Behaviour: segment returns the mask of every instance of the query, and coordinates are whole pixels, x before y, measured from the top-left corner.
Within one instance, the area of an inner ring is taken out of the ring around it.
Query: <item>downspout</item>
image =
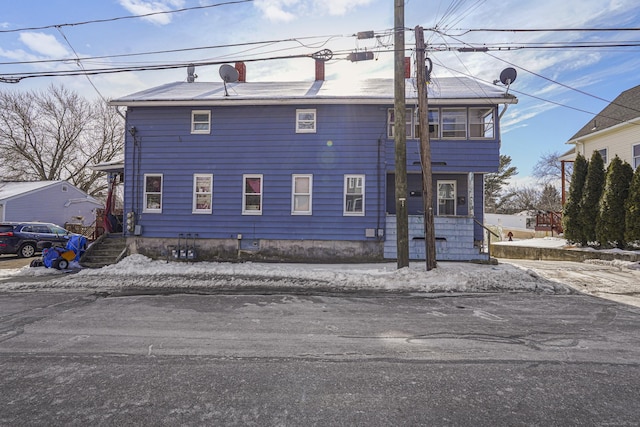
[[[503,116],[508,108],[508,106],[509,104],[504,103],[506,104],[504,104],[504,109],[502,111],[499,115],[498,120],[501,120]]]
[[[377,218],[377,222],[376,235],[379,242],[382,236],[380,236],[379,230],[381,230],[381,211],[383,206],[386,206],[386,185],[383,183],[386,182],[386,175],[385,177],[385,181],[383,181],[383,176],[385,168],[381,163],[381,159],[382,157],[381,153],[382,149],[382,138],[378,138],[377,164],[378,166],[378,197]]]

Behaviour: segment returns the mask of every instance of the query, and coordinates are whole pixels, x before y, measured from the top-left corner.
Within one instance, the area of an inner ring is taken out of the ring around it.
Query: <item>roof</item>
[[[241,82],[229,83],[225,86],[223,82],[175,82],[156,87],[112,100],[109,104],[126,106],[143,105],[147,106],[178,105],[229,105],[230,101],[235,105],[267,105],[291,103],[300,104],[308,103],[319,104],[353,103],[362,104],[384,104],[393,103],[394,95],[394,79],[369,79],[358,82],[333,80],[324,80],[293,82]],[[507,93],[504,87],[483,83],[467,77],[446,77],[432,80],[428,87],[428,99],[439,104],[456,103],[498,104],[517,103],[517,98]],[[407,100],[418,98],[415,79],[406,79],[405,90]]]
[[[48,187],[52,187],[58,184],[63,183],[75,188],[76,187],[64,180],[53,180],[51,181],[41,181],[19,182],[8,182],[0,181],[0,201],[6,200],[44,189]],[[86,197],[88,201],[94,202],[100,204],[100,203],[88,194]]]
[[[92,170],[101,172],[112,173],[118,173],[124,171],[124,158],[118,158],[108,161],[99,163],[92,166],[89,166]]]
[[[59,180],[54,181],[43,181],[21,182],[0,182],[0,200],[3,200],[35,191],[63,182]]]
[[[640,118],[640,84],[621,93],[620,95],[592,119],[581,128],[575,135],[571,137],[568,143],[576,142],[575,140],[588,135],[597,133],[603,130]]]

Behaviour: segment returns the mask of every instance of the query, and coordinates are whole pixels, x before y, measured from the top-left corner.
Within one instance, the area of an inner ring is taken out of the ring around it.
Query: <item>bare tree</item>
[[[515,213],[530,210],[537,210],[540,197],[540,192],[535,186],[528,186],[520,187],[514,186],[507,189],[508,194],[510,194],[509,199],[505,201],[501,208],[501,213]]]
[[[51,86],[44,92],[0,92],[0,167],[4,180],[24,181],[65,179],[84,191],[93,195],[105,188],[107,180],[99,179],[97,174],[89,169],[89,165],[109,160],[122,153],[123,145],[123,120],[103,102],[91,103],[74,92],[59,86]]]
[[[544,154],[543,154],[534,166],[532,175],[540,182],[545,185],[550,184],[554,186],[561,186],[562,176],[562,163],[560,159],[563,155],[563,153],[557,152],[549,152]],[[565,162],[565,183],[568,187],[573,169],[573,162]]]

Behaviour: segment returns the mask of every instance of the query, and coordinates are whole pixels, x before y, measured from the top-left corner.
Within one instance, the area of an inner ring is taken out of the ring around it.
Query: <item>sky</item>
[[[309,55],[329,48],[333,55],[326,65],[326,79],[355,80],[370,78],[393,78],[394,0],[27,0],[7,2],[0,15],[0,90],[20,91],[43,90],[52,85],[63,85],[90,99],[111,99],[170,82],[187,80],[186,68],[115,73],[92,75],[26,77],[12,84],[12,78],[35,73],[185,64],[192,62],[216,62],[196,67],[197,81],[219,81],[219,63],[243,60],[247,65],[247,81],[313,81],[315,65]],[[518,76],[508,90],[520,99],[518,104],[509,106],[501,120],[502,139],[501,154],[508,155],[520,173],[510,183],[515,186],[533,185],[532,170],[541,156],[570,149],[566,142],[622,91],[640,84],[640,46],[611,48],[611,44],[640,44],[640,31],[621,31],[640,27],[640,3],[634,0],[539,0],[531,3],[517,0],[406,0],[404,4],[405,54],[414,58],[415,26],[423,27],[435,78],[462,74],[492,84],[506,67],[516,68]],[[345,58],[350,51],[374,51],[374,60],[353,62]],[[491,47],[488,52],[458,52],[458,47]],[[357,38],[358,32],[374,31],[374,39]],[[615,31],[583,31],[593,29],[619,29]],[[535,30],[539,31],[477,31],[484,30]],[[579,43],[590,47],[577,48]]]

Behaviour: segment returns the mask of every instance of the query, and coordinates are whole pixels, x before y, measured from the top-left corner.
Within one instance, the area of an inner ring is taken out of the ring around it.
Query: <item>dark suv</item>
[[[37,252],[41,251],[42,245],[38,246],[39,243],[44,242],[58,243],[65,245],[69,237],[72,233],[61,227],[50,223],[31,222],[27,223],[0,223],[0,254],[16,254],[20,257],[32,257]]]

